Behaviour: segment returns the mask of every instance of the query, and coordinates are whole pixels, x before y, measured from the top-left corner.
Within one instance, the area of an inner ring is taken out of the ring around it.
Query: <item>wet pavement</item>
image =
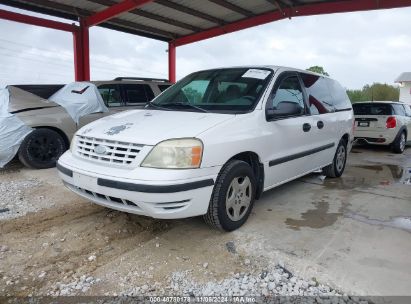
[[[319,173],[314,173],[265,193],[262,198],[256,205],[250,220],[239,233],[248,240],[244,247],[270,259],[282,260],[301,276],[314,277],[320,280],[331,280],[337,288],[349,292],[365,295],[411,295],[411,170],[411,148],[401,155],[391,153],[387,148],[361,146],[353,148],[344,176],[336,179],[326,178]]]

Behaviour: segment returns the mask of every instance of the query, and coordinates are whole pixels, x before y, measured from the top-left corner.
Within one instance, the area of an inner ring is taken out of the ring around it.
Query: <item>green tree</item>
[[[324,69],[322,66],[312,66],[308,68],[307,71],[309,71],[313,72],[327,76],[329,76],[329,75]]]
[[[374,83],[371,85],[366,85],[360,90],[347,90],[347,93],[352,103],[356,102],[369,101],[399,101],[399,88],[391,85],[378,83]]]

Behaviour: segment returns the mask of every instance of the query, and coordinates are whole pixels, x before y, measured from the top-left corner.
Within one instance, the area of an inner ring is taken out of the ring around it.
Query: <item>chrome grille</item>
[[[122,165],[127,165],[132,163],[136,158],[138,154],[144,146],[137,144],[111,140],[101,139],[96,138],[92,137],[82,136],[77,136],[76,143],[76,150],[79,155],[84,158],[91,159],[98,161]],[[95,149],[97,146],[101,146],[105,148],[105,153],[96,153]]]

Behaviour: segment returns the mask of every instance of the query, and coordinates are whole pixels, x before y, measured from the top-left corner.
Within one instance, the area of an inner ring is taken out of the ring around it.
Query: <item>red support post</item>
[[[73,32],[76,30],[76,26],[71,24],[64,23],[46,19],[22,14],[8,11],[0,9],[0,19],[3,19],[31,25],[41,26],[42,27],[54,29],[69,32]]]
[[[89,81],[90,79],[90,62],[89,41],[89,29],[86,25],[85,21],[84,20],[80,20],[80,30],[82,33],[82,38],[83,58],[83,73],[84,79],[82,80]]]
[[[81,32],[82,31],[78,30],[74,32],[73,33],[73,38],[74,58],[75,82],[76,81],[80,81],[84,80],[83,67],[83,62],[82,58],[83,54],[82,49],[82,37]]]
[[[173,42],[169,42],[168,47],[168,68],[169,80],[171,83],[175,83],[176,81],[176,47],[174,43]]]
[[[89,27],[94,26],[113,18],[121,14],[142,6],[155,0],[123,0],[123,1],[109,7],[86,18],[86,25]]]
[[[74,57],[75,79],[77,81],[90,81],[90,71],[89,48],[89,30],[87,26],[85,26],[84,20],[80,20],[80,26],[73,34]]]

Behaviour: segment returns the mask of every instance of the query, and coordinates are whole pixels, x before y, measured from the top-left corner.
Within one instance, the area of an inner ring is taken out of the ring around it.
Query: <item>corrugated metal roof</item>
[[[397,78],[395,81],[396,83],[401,82],[411,82],[411,72],[405,72],[403,73],[398,77]]]
[[[224,25],[272,12],[283,12],[283,9],[300,8],[309,4],[320,4],[325,2],[342,4],[354,2],[350,0],[154,0],[141,7],[122,14],[99,25],[100,26],[147,37],[164,41],[169,41],[208,30],[219,28],[225,32]],[[0,0],[2,4],[72,20],[77,20],[81,17],[87,17],[123,0],[38,0],[34,1],[28,0]]]

